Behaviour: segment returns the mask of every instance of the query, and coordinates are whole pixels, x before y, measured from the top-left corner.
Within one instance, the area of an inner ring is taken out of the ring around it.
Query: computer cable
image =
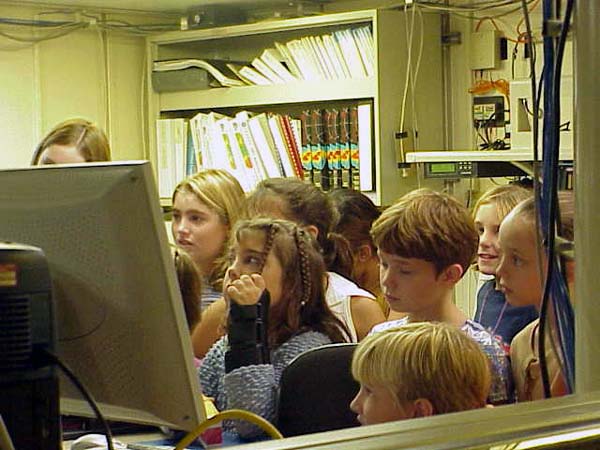
[[[108,450],[114,450],[112,439],[112,433],[108,424],[108,423],[102,414],[92,396],[88,390],[73,372],[58,356],[47,350],[42,350],[43,355],[47,357],[50,362],[57,365],[69,379],[82,395],[95,413],[96,417],[102,426],[106,439]]]
[[[209,428],[225,420],[238,419],[245,420],[258,426],[270,436],[274,439],[283,439],[283,436],[275,426],[265,419],[256,414],[249,411],[238,409],[231,409],[223,411],[204,421],[191,431],[179,441],[174,450],[185,450],[186,447],[192,443],[205,431]]]

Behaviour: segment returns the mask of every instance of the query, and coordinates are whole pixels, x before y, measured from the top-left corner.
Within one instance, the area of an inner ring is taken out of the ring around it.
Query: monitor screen
[[[145,161],[44,166],[0,171],[0,239],[41,247],[47,257],[52,279],[56,316],[58,357],[67,364],[90,391],[107,419],[169,426],[176,429],[191,430],[205,418],[186,320],[150,163]],[[65,377],[61,382],[61,413],[93,416],[92,410]]]

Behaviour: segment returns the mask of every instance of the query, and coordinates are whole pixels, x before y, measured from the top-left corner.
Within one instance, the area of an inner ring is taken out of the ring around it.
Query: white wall
[[[105,129],[110,141],[114,159],[139,159],[144,157],[143,103],[146,99],[143,84],[143,71],[145,67],[145,43],[143,37],[124,33],[104,32],[93,26],[56,39],[48,40],[35,44],[19,44],[0,35],[0,133],[2,140],[0,147],[0,168],[28,165],[35,145],[58,122],[75,117],[85,117]],[[10,6],[0,6],[0,17],[54,20],[73,20],[74,14],[38,15],[45,10]],[[161,20],[159,16],[114,14],[107,16],[135,23]],[[2,27],[2,31],[24,36],[18,31],[25,28],[31,33],[40,31],[27,27]]]

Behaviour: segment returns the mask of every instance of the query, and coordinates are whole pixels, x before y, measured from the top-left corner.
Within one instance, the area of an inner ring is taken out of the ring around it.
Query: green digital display
[[[430,173],[435,174],[444,174],[449,173],[451,174],[456,173],[456,164],[454,163],[432,163],[430,166]]]

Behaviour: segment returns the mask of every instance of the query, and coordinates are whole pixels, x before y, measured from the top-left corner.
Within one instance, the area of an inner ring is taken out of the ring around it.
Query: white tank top
[[[326,293],[326,300],[329,307],[336,317],[344,323],[349,331],[352,342],[358,342],[357,335],[351,312],[351,296],[360,296],[375,299],[374,295],[367,291],[359,287],[353,282],[334,272],[328,272],[328,281]]]

